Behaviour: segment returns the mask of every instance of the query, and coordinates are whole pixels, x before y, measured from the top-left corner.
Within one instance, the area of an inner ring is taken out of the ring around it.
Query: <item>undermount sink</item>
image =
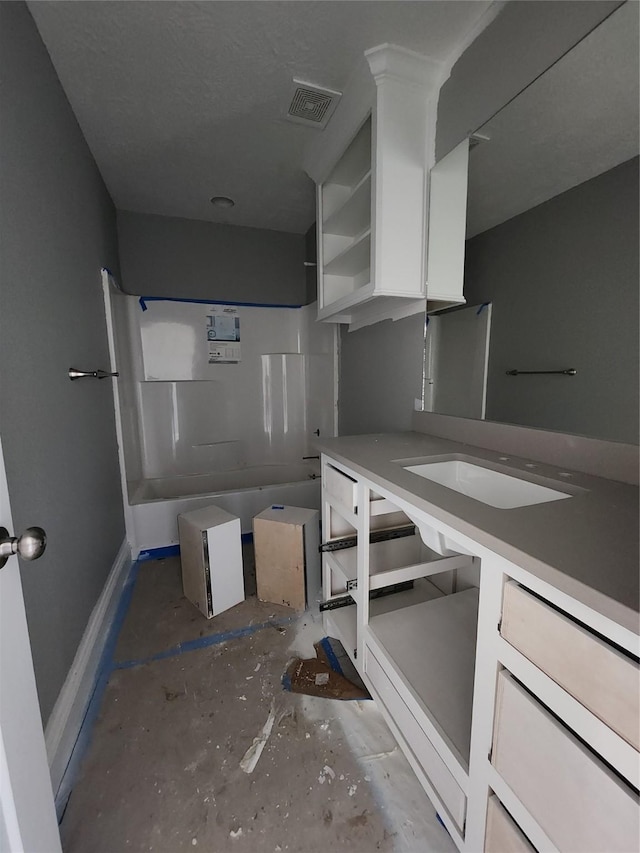
[[[568,498],[572,495],[549,487],[464,461],[458,459],[453,460],[407,465],[403,465],[404,469],[486,504],[501,509],[508,509],[533,505]]]

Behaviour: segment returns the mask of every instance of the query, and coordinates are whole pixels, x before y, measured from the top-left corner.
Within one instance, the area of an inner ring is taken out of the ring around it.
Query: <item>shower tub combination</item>
[[[315,306],[285,307],[229,306],[190,300],[134,297],[121,292],[107,270],[102,272],[111,368],[118,373],[113,388],[127,533],[134,555],[178,544],[177,515],[214,504],[240,518],[242,533],[251,533],[253,517],[274,504],[320,509],[319,461],[315,458],[314,435],[335,435],[337,415],[337,334],[335,328],[315,322]],[[216,347],[208,340],[210,325],[227,310],[243,343],[231,362],[217,362]]]
[[[133,491],[129,507],[137,547],[141,552],[178,544],[177,515],[214,504],[240,518],[242,534],[252,533],[252,518],[269,506],[276,504],[320,509],[320,467],[317,459],[300,464],[255,466],[219,473],[158,478],[141,481]]]

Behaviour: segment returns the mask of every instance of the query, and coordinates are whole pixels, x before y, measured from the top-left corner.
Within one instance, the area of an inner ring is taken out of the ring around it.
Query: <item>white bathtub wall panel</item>
[[[115,369],[120,374],[117,380],[119,409],[121,422],[123,451],[128,487],[131,492],[143,475],[140,435],[139,410],[137,403],[137,390],[135,380],[135,362],[129,318],[129,304],[134,298],[121,292],[115,284],[115,280],[111,279],[109,295],[113,328],[114,343]]]
[[[302,334],[301,339],[302,350],[307,356],[305,367],[306,372],[305,383],[306,401],[305,405],[307,429],[306,430],[305,455],[314,454],[313,442],[315,431],[319,429],[321,436],[332,436],[337,434],[337,360],[338,356],[337,341],[337,327],[333,324],[321,323],[317,322],[317,303],[300,308]]]
[[[309,329],[311,313],[302,309],[240,308],[241,360],[238,364],[207,364],[206,305],[174,302],[149,302],[147,312],[137,311],[143,381],[140,388],[144,477],[159,477],[223,470],[236,467],[297,462],[310,452],[311,431],[319,426],[316,412],[312,429],[307,425],[307,404],[312,397],[319,413],[334,400],[329,366],[309,368],[300,347],[316,347],[326,361],[333,363],[330,334]]]
[[[255,365],[255,357],[272,352],[299,352],[301,341],[300,325],[302,318],[299,309],[239,307],[242,360],[240,365],[209,364],[206,319],[208,308],[207,304],[160,301],[147,303],[147,311],[140,310],[138,316],[144,368],[144,378],[151,381],[198,380],[219,380],[221,375],[243,375],[239,369],[246,363]]]
[[[217,413],[227,393],[226,383],[208,382],[143,382],[140,387],[143,435],[144,473],[146,478],[192,474],[196,474],[204,471],[236,469],[245,464],[244,442],[238,438],[240,429],[234,419],[220,418]]]
[[[262,410],[264,437],[264,450],[260,462],[268,464],[300,462],[305,454],[305,356],[296,354],[266,354],[261,357],[262,367]]]
[[[313,442],[316,436],[316,430],[319,430],[319,435],[325,437],[335,435],[337,401],[335,390],[335,364],[332,356],[324,354],[313,354],[305,356],[305,418],[306,422],[305,437],[305,456],[318,454]]]

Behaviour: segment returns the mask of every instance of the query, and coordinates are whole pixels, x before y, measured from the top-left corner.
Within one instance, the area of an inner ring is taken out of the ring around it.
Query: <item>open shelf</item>
[[[478,590],[474,588],[379,615],[370,614],[369,631],[394,666],[406,688],[452,747],[454,757],[459,756],[466,765],[462,768],[468,773],[478,602]]]
[[[323,234],[353,237],[362,232],[369,226],[371,219],[371,171],[369,169],[362,179],[358,182],[354,188],[346,193],[344,199],[329,216],[325,216],[323,223]]]
[[[351,243],[324,266],[324,275],[352,277],[369,268],[370,264],[371,244],[371,230],[368,226],[365,231],[359,234]]]
[[[329,176],[324,185],[337,185],[349,187],[354,187],[371,167],[371,147],[372,143],[371,124],[371,115],[367,119],[360,128]]]

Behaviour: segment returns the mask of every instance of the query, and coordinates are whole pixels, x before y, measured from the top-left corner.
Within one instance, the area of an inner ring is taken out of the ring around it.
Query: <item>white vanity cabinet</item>
[[[469,853],[523,851],[622,852],[637,850],[640,836],[640,762],[638,752],[640,678],[638,636],[442,522],[409,499],[406,490],[397,490],[323,453],[323,553],[324,601],[352,599],[350,605],[324,611],[324,631],[342,642],[458,848]],[[393,585],[403,583],[411,587],[378,598]]]
[[[353,604],[324,612],[324,631],[342,641],[412,766],[459,847],[463,845],[467,803],[478,593],[472,579],[478,574],[475,556],[442,538],[434,527],[426,531],[427,546],[417,529],[409,507],[394,496],[374,489],[368,481],[332,458],[323,455],[323,539],[325,548],[346,542],[350,547],[323,551],[323,586],[325,602],[351,596]],[[385,595],[396,584],[405,584],[408,588]]]
[[[424,310],[427,293],[425,254],[427,234],[428,185],[427,176],[434,143],[435,113],[442,72],[440,64],[412,51],[388,44],[367,50],[329,124],[307,154],[304,168],[317,184],[318,320],[349,324],[352,330],[387,318],[397,319]],[[438,274],[434,298],[442,301],[441,306],[462,302],[462,277]],[[445,175],[446,213],[452,211],[452,184]],[[442,198],[441,183],[436,176],[435,198]],[[463,230],[465,218],[463,209],[459,217]],[[449,230],[449,219],[442,226]]]

